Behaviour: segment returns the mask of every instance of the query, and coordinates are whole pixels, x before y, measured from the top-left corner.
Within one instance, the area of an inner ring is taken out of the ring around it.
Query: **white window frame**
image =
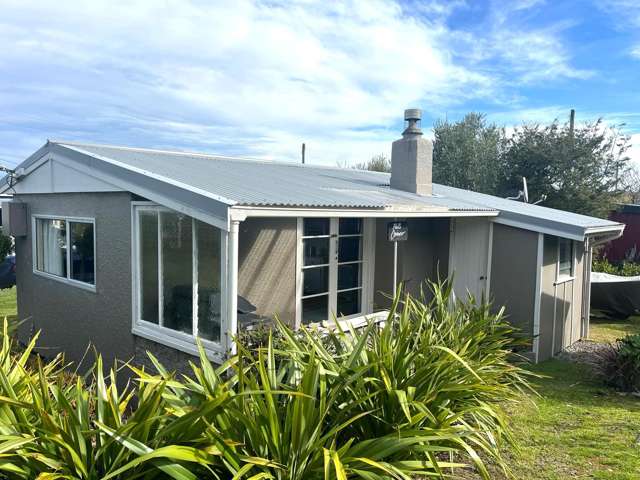
[[[576,249],[575,242],[570,239],[564,239],[561,237],[557,237],[557,244],[556,248],[557,250],[556,257],[557,255],[556,270],[556,284],[558,284],[570,281],[575,280],[576,264]],[[561,261],[560,254],[560,244],[563,240],[567,241],[570,247],[571,265],[571,269],[570,274],[562,273],[560,270],[560,265]]]
[[[74,217],[62,215],[38,214],[33,214],[31,218],[32,220],[32,270],[34,274],[92,292],[96,293],[97,277],[97,245],[96,238],[97,236],[95,218],[89,217]],[[66,242],[67,248],[66,271],[66,277],[60,276],[43,271],[37,269],[37,219],[50,220],[58,220],[66,222]],[[69,223],[84,223],[91,224],[93,228],[93,244],[94,266],[94,283],[92,284],[73,279],[71,277],[71,256],[69,252],[71,243],[70,240],[71,231]]]
[[[139,211],[150,211],[157,212],[159,223],[161,217],[158,213],[165,212],[181,213],[151,202],[132,201],[131,218],[132,272],[132,330],[133,334],[193,355],[198,355],[197,337],[201,343],[209,359],[221,363],[225,358],[227,347],[225,340],[228,328],[227,301],[226,295],[227,289],[227,232],[218,226],[213,224],[220,232],[220,285],[221,319],[220,342],[216,342],[178,331],[162,326],[162,305],[163,307],[161,258],[162,252],[161,239],[159,238],[158,252],[159,262],[158,276],[159,286],[159,324],[146,321],[141,318],[141,305],[140,301],[141,291],[141,260],[138,229],[139,225]],[[196,235],[193,227],[197,219],[187,215],[192,221],[192,258],[193,286],[192,331],[197,332],[198,320],[198,256]],[[159,233],[162,225],[158,223]]]
[[[375,263],[375,219],[367,218],[362,218],[362,263],[361,312],[348,316],[343,316],[336,319],[341,323],[345,321],[345,325],[351,320],[371,314],[373,310],[373,292]],[[304,233],[304,217],[297,217],[296,283],[296,300],[295,327],[299,328],[302,324],[303,277],[304,259],[303,243]],[[328,216],[330,223],[329,281],[329,307],[337,304],[338,284],[337,272],[338,268],[338,260],[331,260],[338,257],[336,246],[338,238],[345,235],[338,236],[339,220],[345,217],[332,217]],[[322,323],[327,324],[333,324],[333,316]],[[330,309],[329,314],[333,315]],[[352,289],[342,289],[346,291]]]

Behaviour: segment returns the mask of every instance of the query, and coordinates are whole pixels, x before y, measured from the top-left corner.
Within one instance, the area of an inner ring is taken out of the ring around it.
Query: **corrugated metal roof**
[[[260,160],[251,160],[209,155],[73,143],[58,142],[60,146],[95,157],[114,161],[128,167],[172,180],[220,196],[231,205],[289,207],[330,208],[420,208],[450,211],[493,211],[490,207],[468,203],[463,200],[436,195],[428,197],[391,189],[388,185],[390,175],[376,172]]]
[[[114,168],[122,168],[145,178],[149,177],[166,184],[212,198],[224,205],[317,208],[346,208],[391,209],[421,212],[477,212],[484,215],[494,213],[499,214],[496,221],[540,232],[580,239],[590,233],[621,230],[622,224],[610,221],[441,185],[433,184],[433,196],[422,196],[389,188],[390,174],[376,172],[261,160],[253,160],[203,154],[87,144],[72,142],[50,142],[20,165],[25,168],[43,155],[50,145],[86,156],[91,160],[102,160]]]
[[[512,200],[442,185],[434,184],[434,192],[450,198],[460,199],[466,202],[491,208],[501,211],[501,217],[511,218],[518,221],[534,222],[541,225],[554,224],[572,226],[582,229],[591,229],[605,227],[615,227],[621,224],[607,220],[546,207],[539,205],[534,205]]]

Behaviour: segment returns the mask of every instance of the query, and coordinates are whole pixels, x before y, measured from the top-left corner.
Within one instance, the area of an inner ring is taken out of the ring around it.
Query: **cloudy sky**
[[[424,127],[430,127],[437,118],[459,119],[468,111],[481,111],[498,124],[510,127],[525,122],[545,122],[567,118],[570,108],[576,108],[578,121],[602,117],[611,124],[624,124],[634,143],[633,156],[640,163],[640,0],[407,1],[373,0],[338,2],[303,0],[293,2],[236,0],[217,3],[203,0],[94,0],[81,2],[37,0],[0,0],[0,164],[13,165],[33,152],[49,138],[298,160],[301,142],[306,142],[309,162],[333,165],[365,161],[375,153],[390,152],[390,142],[400,134],[403,108],[418,107],[425,111]]]

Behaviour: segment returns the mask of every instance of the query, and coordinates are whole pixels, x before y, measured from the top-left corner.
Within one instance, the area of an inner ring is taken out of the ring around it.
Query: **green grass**
[[[603,386],[592,378],[584,368],[577,364],[559,360],[550,360],[530,368],[535,372],[547,377],[535,381],[540,397],[533,402],[526,400],[516,406],[509,408],[509,417],[520,447],[518,451],[509,450],[504,453],[515,479],[557,480],[574,479],[628,480],[640,478],[640,417],[640,399],[629,395],[621,395]],[[505,478],[498,472],[494,472],[494,478],[499,479]],[[470,476],[474,480],[480,477]]]
[[[0,290],[0,319],[3,319],[5,316],[9,317],[13,317],[17,316],[16,288],[17,287],[13,287],[9,289],[4,289]]]
[[[589,339],[598,342],[605,342],[612,343],[628,334],[640,334],[640,317],[635,316],[625,320],[618,320],[598,318],[592,317],[590,323],[590,332]]]

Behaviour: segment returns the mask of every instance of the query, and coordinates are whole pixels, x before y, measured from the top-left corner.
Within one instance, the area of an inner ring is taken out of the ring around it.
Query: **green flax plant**
[[[399,292],[383,324],[369,323],[364,328],[323,332],[305,328],[295,332],[278,320],[258,348],[238,343],[238,353],[220,366],[213,366],[200,346],[200,359],[191,363],[191,375],[177,376],[150,354],[153,371],[128,365],[132,381],[119,390],[116,368],[106,371],[99,354],[91,373],[70,381],[61,356],[48,363],[32,357],[35,338],[21,354],[12,353],[6,322],[0,355],[0,475],[10,479],[244,479],[309,480],[445,478],[472,466],[487,479],[487,458],[508,470],[500,454],[501,445],[512,440],[501,405],[519,398],[518,392],[529,389],[527,377],[511,350],[520,344],[515,331],[483,300],[453,301],[450,284],[431,284],[431,301]]]

